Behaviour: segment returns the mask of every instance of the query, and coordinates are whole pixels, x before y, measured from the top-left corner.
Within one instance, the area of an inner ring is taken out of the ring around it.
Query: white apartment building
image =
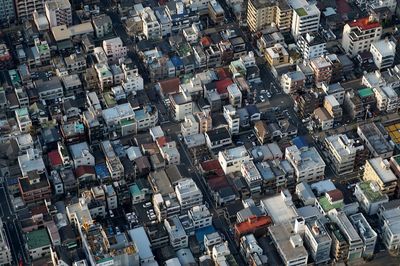
[[[367,17],[365,18],[361,18],[348,23],[344,26],[343,33],[342,42],[342,46],[346,52],[348,54],[352,57],[355,57],[358,53],[362,52],[369,51],[372,43],[379,40],[381,36],[382,32],[382,28],[379,22],[375,21],[375,19],[371,17]]]
[[[400,208],[394,208],[392,209],[384,210],[384,211],[380,213],[380,219],[382,222],[382,232],[380,235],[385,246],[388,250],[392,251],[399,250],[400,248],[400,228],[399,224],[400,220]]]
[[[378,186],[380,191],[384,194],[390,196],[394,195],[395,190],[397,185],[397,178],[390,168],[390,164],[389,164],[388,160],[377,157],[378,158],[373,158],[366,161],[364,173],[363,178],[366,181],[370,181],[375,182]]]
[[[305,228],[304,241],[309,251],[311,256],[316,264],[318,265],[326,263],[330,261],[330,253],[332,241],[321,220],[316,219],[306,221]]]
[[[298,183],[304,181],[311,182],[323,177],[324,175],[325,166],[326,166],[324,161],[318,152],[314,147],[308,147],[300,149],[294,145],[293,146],[287,147],[285,151],[285,159],[289,161],[295,171],[296,182]]]
[[[261,192],[261,188],[263,180],[256,166],[253,161],[247,161],[242,163],[241,168],[241,172],[244,179],[252,194]]]
[[[126,104],[117,105],[111,108],[106,109],[102,111],[102,116],[104,120],[106,128],[110,136],[114,138],[115,137],[128,135],[133,133],[137,131],[137,125],[135,122],[135,113],[129,103],[124,103]]]
[[[153,10],[149,7],[145,7],[141,12],[141,16],[143,24],[143,33],[146,37],[146,38],[151,40],[152,39],[157,40],[161,38],[161,26],[155,15]]]
[[[45,0],[14,0],[15,4],[17,19],[20,20],[27,19],[31,19],[33,16],[34,11],[38,11],[36,12],[41,13],[44,11]]]
[[[286,94],[290,94],[295,93],[304,89],[305,85],[306,78],[303,72],[301,71],[293,71],[284,74],[281,76],[281,80],[280,83],[283,90]]]
[[[108,210],[118,209],[118,202],[117,195],[113,186],[111,185],[103,185],[103,189],[105,193],[107,205]]]
[[[335,208],[328,213],[330,219],[333,220],[337,224],[349,245],[349,250],[347,260],[348,258],[348,262],[361,258],[364,248],[364,244],[361,238],[352,224],[344,212],[340,211],[338,212]]]
[[[387,8],[393,13],[395,13],[396,12],[397,0],[356,0],[359,2],[364,2],[364,4],[366,4],[367,9],[372,10],[378,9],[381,8]]]
[[[164,219],[164,225],[168,233],[170,241],[171,246],[176,250],[189,247],[188,246],[188,237],[181,222],[178,217],[177,215]]]
[[[62,25],[66,25],[68,26],[72,25],[72,12],[71,5],[69,1],[70,0],[51,0],[45,2],[45,10],[46,16],[49,22],[50,27],[54,27]]]
[[[379,188],[375,182],[366,181],[368,182],[361,182],[357,184],[354,189],[354,195],[359,203],[362,210],[369,215],[373,215],[377,213],[381,204],[388,202],[390,200],[386,194],[382,194],[379,190]]]
[[[227,87],[228,92],[229,102],[232,106],[237,107],[235,108],[241,107],[242,103],[242,94],[237,84],[233,83]]]
[[[386,38],[385,39],[376,41],[371,44],[370,51],[372,54],[374,62],[378,69],[388,68],[392,66],[394,62],[396,51],[396,44],[392,41],[391,41]]]
[[[9,241],[4,230],[3,223],[1,219],[0,220],[0,265],[11,265],[12,259],[11,252],[10,248]]]
[[[307,33],[299,36],[299,37],[297,41],[297,45],[302,53],[303,59],[307,60],[325,55],[327,51],[326,50],[326,41],[316,32],[310,32],[312,33]]]
[[[195,229],[198,229],[210,226],[212,225],[212,215],[208,208],[204,205],[199,205],[197,206],[193,206],[188,212],[188,216],[191,221],[193,224]]]
[[[142,77],[139,73],[138,73],[131,75],[123,80],[121,84],[124,90],[127,94],[132,93],[137,93],[135,92],[144,90],[144,81]]]
[[[94,156],[90,153],[90,150],[88,145],[87,142],[84,142],[75,144],[69,146],[69,148],[74,165],[75,169],[76,168],[80,166],[94,166],[95,164],[95,160]]]
[[[231,105],[227,105],[223,106],[223,113],[224,117],[227,122],[229,131],[231,135],[234,135],[239,133],[240,127],[240,118],[236,111],[236,108]]]
[[[349,215],[349,220],[350,220],[360,236],[363,241],[364,245],[362,256],[365,258],[372,258],[374,254],[376,242],[377,242],[377,233],[375,232],[367,221],[362,213],[357,213],[350,216]]]
[[[347,138],[347,135],[341,134],[337,135],[333,135],[325,138],[325,145],[328,149],[328,153],[331,164],[335,171],[337,175],[342,175],[350,173],[354,170],[354,165],[357,152],[364,149],[363,145],[356,146],[355,140]]]
[[[199,133],[199,124],[196,120],[194,116],[191,114],[185,116],[184,120],[181,124],[181,132],[182,136],[186,137],[187,136],[194,135]]]
[[[107,141],[102,141],[100,147],[104,155],[105,156],[107,169],[109,170],[112,180],[116,180],[121,178],[124,174],[124,168],[119,158],[115,152],[109,140],[105,140]]]
[[[241,164],[248,161],[252,160],[245,146],[239,146],[237,147],[218,152],[218,160],[225,174],[228,174],[241,171]]]
[[[103,48],[108,58],[108,62],[111,63],[116,63],[125,58],[127,54],[127,47],[123,45],[123,43],[120,37],[110,39],[106,40],[103,41]]]
[[[319,28],[320,20],[320,11],[317,7],[315,3],[311,4],[304,0],[288,0],[288,4],[292,7],[293,11],[292,22],[292,26],[291,30],[293,37],[297,40],[300,35],[312,32],[317,32]]]
[[[172,115],[176,121],[181,121],[186,117],[184,116],[189,115],[193,113],[193,106],[192,97],[187,93],[183,91],[184,92],[179,92],[169,95],[170,103],[170,107],[172,114]]]
[[[397,111],[399,106],[399,98],[397,94],[394,89],[388,86],[384,86],[382,87],[377,87],[373,88],[373,89],[377,103],[377,107],[379,111],[385,111],[389,113]]]
[[[183,212],[195,206],[201,205],[203,202],[203,195],[201,191],[193,180],[189,178],[179,181],[178,183],[175,187],[175,192],[178,200],[181,206],[182,213]]]

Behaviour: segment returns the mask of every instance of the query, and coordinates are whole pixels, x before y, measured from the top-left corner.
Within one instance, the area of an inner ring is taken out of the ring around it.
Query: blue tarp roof
[[[300,149],[304,147],[308,147],[309,145],[308,146],[308,141],[306,140],[304,136],[300,136],[293,138],[292,141],[295,146],[297,146],[298,149]]]
[[[201,228],[196,230],[195,233],[196,238],[199,244],[200,243],[202,246],[204,241],[204,236],[211,233],[216,232],[215,228],[213,226],[209,226],[207,227]]]
[[[96,174],[99,179],[106,179],[110,177],[110,174],[105,164],[103,163],[104,164],[99,164],[95,166],[95,170]]]

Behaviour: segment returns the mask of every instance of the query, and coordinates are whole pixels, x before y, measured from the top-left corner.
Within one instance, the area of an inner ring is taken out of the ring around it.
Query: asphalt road
[[[2,183],[0,187],[0,212],[4,227],[5,232],[8,239],[11,251],[12,259],[15,264],[18,262],[20,257],[22,258],[24,263],[27,265],[29,264],[29,259],[25,252],[25,247],[22,234],[21,235],[21,230],[19,226],[17,218],[11,205],[10,204],[10,200],[8,194]]]

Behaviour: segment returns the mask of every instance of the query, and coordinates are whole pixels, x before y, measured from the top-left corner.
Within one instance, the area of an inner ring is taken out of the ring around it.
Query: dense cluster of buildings
[[[182,0],[127,2],[82,1],[82,5],[68,0],[5,0],[0,7],[0,179],[0,265],[232,265],[291,265],[354,264],[373,259],[377,251],[395,255],[399,250],[400,186],[400,119],[398,112],[400,101],[400,63],[396,55],[398,35],[395,27],[397,4],[395,0],[373,1],[249,0],[245,2],[233,0]]]

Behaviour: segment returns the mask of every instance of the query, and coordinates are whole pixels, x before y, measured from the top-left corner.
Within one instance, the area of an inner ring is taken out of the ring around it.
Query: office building
[[[388,195],[389,197],[394,195],[395,190],[397,186],[397,178],[394,174],[390,168],[389,161],[380,157],[370,159],[366,161],[363,178],[366,181],[371,181],[377,184],[380,191],[384,194]]]
[[[315,3],[309,3],[305,0],[288,0],[288,4],[292,7],[293,11],[291,32],[296,41],[300,35],[313,32],[317,32],[319,28],[320,24],[320,11],[317,7]]]
[[[70,0],[51,0],[45,2],[45,10],[46,16],[49,22],[49,26],[52,27],[63,25],[69,26],[72,25],[72,12],[71,5],[69,1]]]
[[[325,166],[325,162],[314,147],[305,147],[301,149],[294,145],[293,146],[287,147],[285,151],[285,159],[289,161],[295,171],[295,176],[298,183],[304,181],[311,182],[320,179],[324,177]]]
[[[357,146],[355,141],[346,136],[348,135],[340,134],[338,135],[333,135],[325,138],[325,145],[328,150],[328,156],[332,164],[331,165],[336,173],[336,174],[341,175],[347,174],[353,172],[354,168],[356,155],[358,151],[364,149],[363,145],[359,145]]]
[[[353,21],[346,24],[343,29],[342,46],[346,52],[348,54],[352,57],[357,56],[360,52],[364,52],[369,51],[372,43],[379,40],[382,34],[382,28],[379,22],[377,22],[371,15],[370,17],[362,18]]]

